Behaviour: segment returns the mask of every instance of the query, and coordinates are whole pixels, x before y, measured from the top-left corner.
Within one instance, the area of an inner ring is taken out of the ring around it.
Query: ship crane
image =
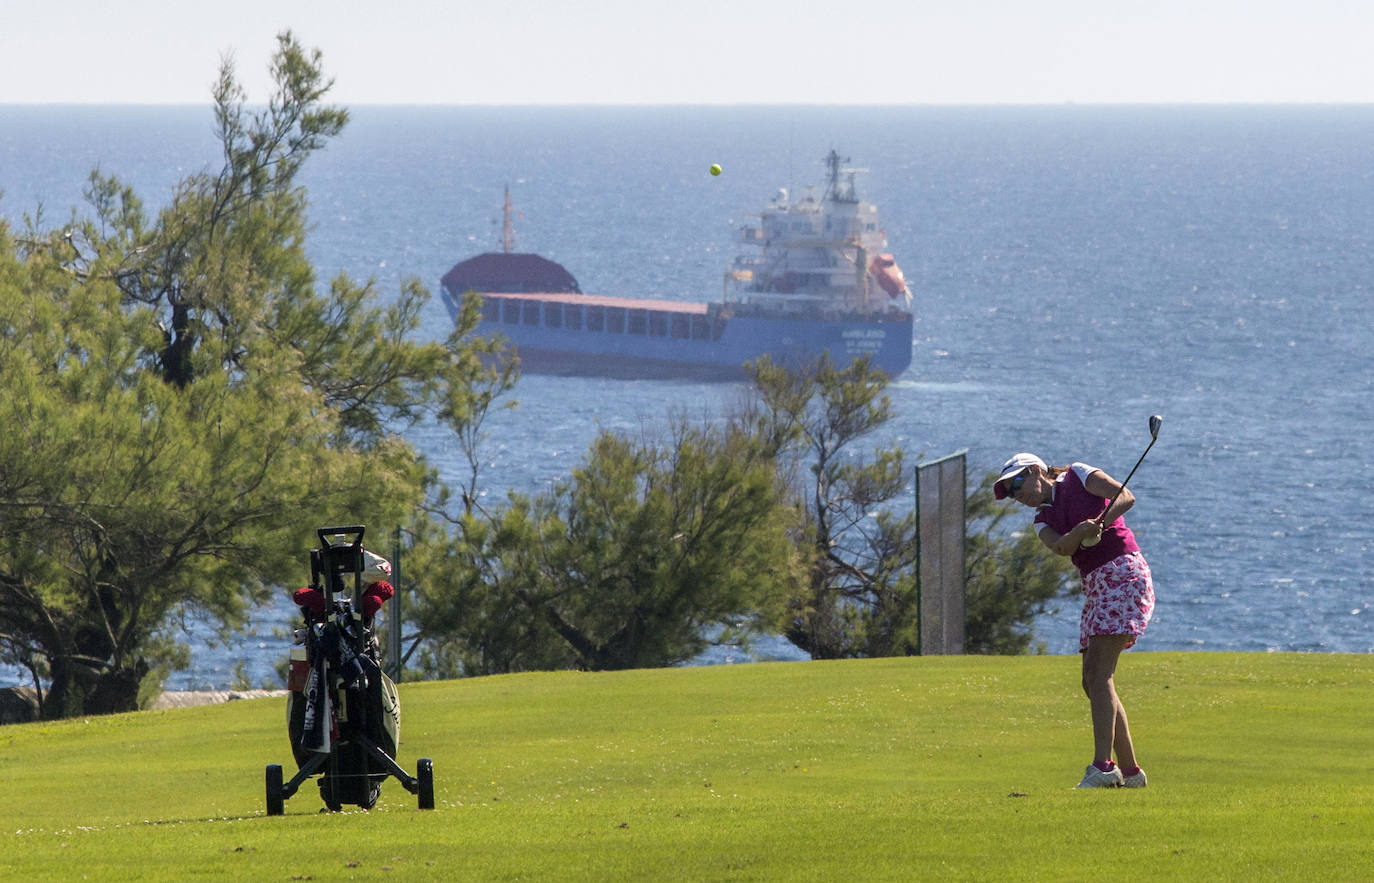
[[[504,193],[502,235],[502,251],[508,255],[514,252],[516,244],[516,238],[512,220],[512,206],[509,193],[509,186],[505,184]]]

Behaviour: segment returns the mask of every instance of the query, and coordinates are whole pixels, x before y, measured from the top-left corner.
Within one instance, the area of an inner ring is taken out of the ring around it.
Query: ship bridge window
[[[606,331],[613,333],[624,333],[626,328],[626,309],[621,307],[611,307],[606,309]]]
[[[637,309],[628,311],[628,326],[627,333],[642,335],[646,333],[647,318],[646,317],[646,311]]]
[[[523,301],[523,323],[527,325],[538,325],[540,321],[540,301]]]
[[[518,301],[508,300],[501,301],[503,310],[502,321],[507,324],[518,324],[520,320],[521,305]]]
[[[569,304],[564,306],[564,317],[566,327],[571,330],[581,330],[582,326],[582,306]]]
[[[496,298],[482,298],[482,317],[483,321],[496,322],[500,321],[500,303]]]
[[[671,336],[674,338],[680,338],[684,339],[690,337],[691,316],[681,315],[674,314],[671,319]]]
[[[599,306],[589,306],[586,312],[586,326],[589,331],[601,331],[605,329],[606,325],[606,312],[604,308]]]
[[[544,305],[544,323],[547,327],[556,328],[562,327],[563,323],[563,305],[559,303],[552,303],[546,302]]]
[[[708,340],[712,338],[711,331],[711,322],[709,318],[704,316],[691,316],[691,338],[697,340]]]
[[[648,312],[649,330],[650,336],[662,337],[667,335],[668,331],[668,319],[667,314],[657,311]]]

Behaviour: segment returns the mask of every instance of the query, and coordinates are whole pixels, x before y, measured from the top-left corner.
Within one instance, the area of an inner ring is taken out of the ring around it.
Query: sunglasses
[[[1027,476],[1023,473],[1011,479],[1007,482],[1005,488],[1007,497],[1015,497],[1019,492],[1026,480]]]

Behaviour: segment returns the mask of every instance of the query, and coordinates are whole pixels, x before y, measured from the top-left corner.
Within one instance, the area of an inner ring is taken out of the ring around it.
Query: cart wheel
[[[337,813],[342,811],[342,806],[343,802],[336,793],[335,782],[327,775],[321,777],[318,782],[321,797],[326,806],[329,811]]]
[[[370,810],[374,808],[380,795],[381,785],[380,781],[368,781],[364,786],[363,799],[358,805],[363,809]]]
[[[283,797],[283,775],[282,766],[275,764],[271,764],[266,767],[266,810],[268,816],[278,816],[284,814]]]
[[[417,763],[418,797],[418,808],[422,810],[434,810],[433,771],[432,760],[428,758],[420,758]]]

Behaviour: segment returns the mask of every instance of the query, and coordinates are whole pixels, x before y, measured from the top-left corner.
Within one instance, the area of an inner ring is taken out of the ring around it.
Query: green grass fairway
[[[276,761],[292,772],[282,699],[1,728],[0,879],[297,880],[303,879],[986,880],[1353,880],[1374,878],[1374,767],[1370,748],[1374,655],[1131,653],[1117,675],[1151,785],[1147,790],[1074,791],[1092,751],[1086,700],[1080,695],[1077,657],[964,657],[743,665],[601,674],[554,673],[403,685],[402,765],[413,772],[417,756],[434,759],[437,809],[425,813],[395,780],[387,782],[377,810],[324,814],[313,781],[287,803],[285,817],[264,816],[264,766]]]

